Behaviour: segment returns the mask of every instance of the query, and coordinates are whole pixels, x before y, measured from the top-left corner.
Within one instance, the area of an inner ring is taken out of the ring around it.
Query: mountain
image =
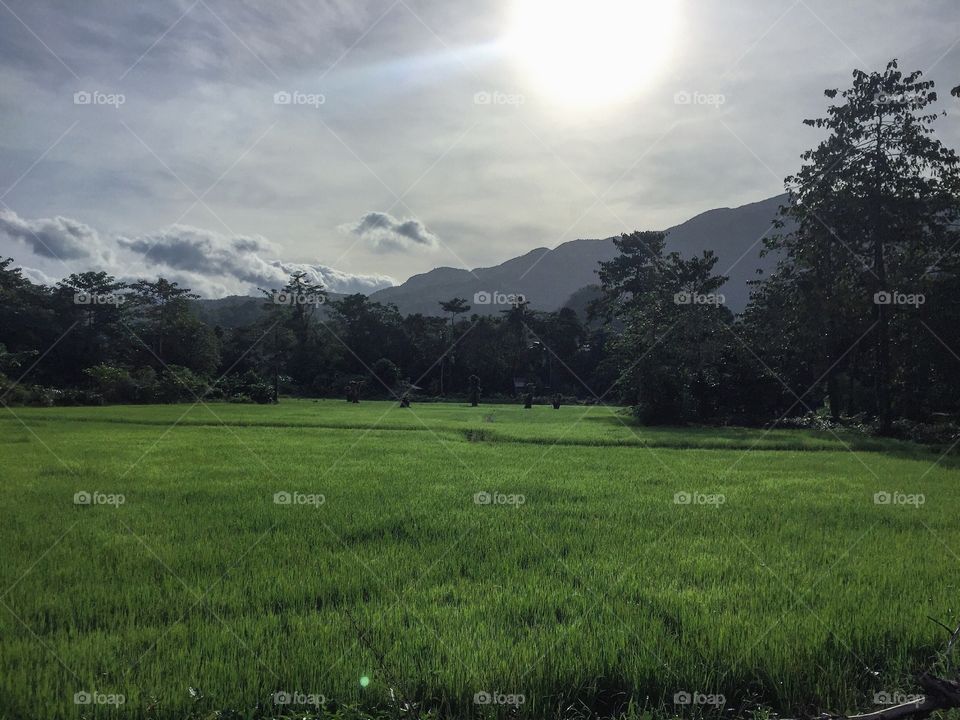
[[[707,211],[669,230],[667,241],[667,251],[675,250],[687,257],[711,248],[719,259],[715,269],[716,274],[729,276],[728,282],[719,290],[725,295],[726,305],[736,312],[742,311],[749,300],[748,282],[767,275],[775,267],[777,260],[775,256],[760,257],[764,239],[774,232],[773,223],[780,206],[786,203],[788,196],[783,194],[765,200],[731,209],[725,208]],[[758,268],[763,271],[763,276],[757,273]]]
[[[507,308],[515,295],[523,295],[533,309],[551,311],[559,309],[580,289],[598,282],[597,263],[611,259],[617,254],[611,238],[603,239],[583,239],[566,242],[553,249],[539,248],[495,266],[470,270],[441,267],[412,277],[401,285],[376,291],[370,298],[379,302],[396,304],[402,313],[440,314],[438,303],[456,296],[464,297],[472,307],[471,313],[493,314]],[[772,257],[761,258],[762,238],[770,233],[779,206],[786,201],[786,194],[739,207],[710,210],[667,230],[667,251],[677,251],[686,257],[712,249],[719,258],[715,271],[730,278],[721,290],[729,307],[737,313],[744,308],[749,297],[747,282],[758,277],[757,268],[769,273],[777,261]]]
[[[202,298],[190,301],[195,315],[209,325],[225,328],[235,328],[251,324],[261,317],[266,302],[264,297],[236,296],[228,296],[214,299]],[[335,293],[327,293],[327,302],[342,299],[346,295]],[[328,313],[327,307],[320,305],[319,310],[319,318],[326,320]]]
[[[190,302],[197,317],[209,325],[230,328],[247,325],[255,321],[261,315],[264,302],[263,298],[258,298],[243,296],[228,296],[223,298],[209,299],[197,299]]]
[[[612,238],[571,240],[552,249],[538,248],[495,266],[470,270],[442,267],[413,276],[401,285],[380,290],[371,295],[371,299],[383,303],[395,303],[403,314],[443,315],[438,303],[459,296],[467,299],[473,314],[494,314],[509,307],[513,296],[523,295],[533,309],[551,311],[570,306],[583,317],[587,303],[598,296],[597,263],[611,259],[617,254]],[[715,271],[730,278],[722,289],[728,307],[738,313],[744,308],[749,297],[748,281],[756,279],[758,267],[768,272],[775,266],[775,257],[761,258],[762,238],[772,231],[772,222],[787,196],[782,195],[740,207],[710,210],[668,230],[667,251],[676,251],[687,257],[711,248],[719,258]],[[207,322],[224,327],[235,327],[253,322],[262,310],[264,298],[232,296],[224,298],[194,301],[196,313]],[[344,297],[331,292],[329,301]]]

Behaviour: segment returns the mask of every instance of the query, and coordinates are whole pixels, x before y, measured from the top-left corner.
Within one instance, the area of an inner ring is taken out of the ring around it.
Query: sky
[[[291,271],[303,270],[335,292],[369,292],[439,266],[488,267],[531,250],[579,238],[601,238],[638,229],[664,229],[714,207],[734,207],[776,195],[820,136],[800,121],[824,114],[823,88],[848,87],[853,69],[879,70],[895,56],[903,70],[921,69],[940,91],[938,135],[949,147],[960,148],[960,102],[948,93],[960,80],[960,4],[955,0],[453,0],[277,0],[155,0],[145,4],[108,0],[0,0],[0,256],[11,256],[35,282],[55,282],[72,272],[101,268],[123,279],[164,275],[208,297],[254,293],[257,287],[278,287]]]

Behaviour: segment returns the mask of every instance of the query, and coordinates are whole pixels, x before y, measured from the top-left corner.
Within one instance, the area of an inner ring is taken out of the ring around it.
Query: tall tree
[[[352,374],[369,374],[369,369],[380,357],[388,357],[402,346],[402,318],[395,305],[378,303],[359,293],[350,295],[330,303],[331,316],[342,353],[342,363],[345,370]]]
[[[718,291],[728,278],[713,274],[717,259],[711,251],[685,260],[676,252],[665,254],[666,233],[661,232],[633,232],[614,241],[621,254],[608,262],[601,263],[599,274],[604,295],[595,305],[610,327],[617,327],[609,346],[616,365],[616,383],[621,399],[631,404],[639,418],[650,423],[675,422],[715,415],[719,408],[721,367],[729,340],[728,330],[723,327],[734,320]]]
[[[889,432],[892,423],[890,327],[892,313],[900,310],[886,299],[898,292],[918,293],[930,269],[951,261],[960,213],[957,202],[960,179],[957,155],[934,136],[933,123],[939,115],[928,108],[937,98],[933,82],[924,80],[919,70],[904,76],[894,59],[880,72],[853,71],[853,83],[847,90],[827,89],[825,95],[836,103],[829,105],[825,117],[803,121],[809,126],[827,130],[830,134],[814,149],[804,153],[802,169],[786,181],[792,199],[783,214],[797,224],[794,230],[771,239],[770,246],[782,251],[821,296],[826,310],[823,332],[830,336],[830,367],[836,363],[837,341],[845,332],[836,326],[838,307],[870,307],[874,325],[874,376],[876,403],[882,432]]]
[[[454,340],[454,334],[455,322],[457,315],[467,313],[471,308],[467,303],[465,298],[455,297],[447,301],[440,301],[439,304],[443,311],[450,314],[450,331],[448,341],[447,350],[441,358],[440,377],[440,393],[444,394],[444,387],[445,369],[448,363],[452,362],[452,347]]]
[[[310,384],[316,375],[319,364],[318,356],[321,346],[321,341],[316,320],[318,309],[327,302],[327,293],[322,285],[309,280],[306,272],[296,270],[281,289],[260,289],[267,299],[265,324],[272,348],[272,366],[274,401],[279,399],[281,365],[290,373],[290,378],[301,390]]]
[[[55,357],[50,360],[56,363],[62,377],[74,380],[82,376],[82,370],[98,364],[118,365],[125,361],[130,338],[124,324],[130,320],[130,306],[124,292],[129,286],[105,272],[90,271],[73,274],[58,283],[52,294],[52,303],[63,322],[76,322],[77,326],[72,332],[65,334],[54,350]]]
[[[449,313],[451,317],[451,328],[454,328],[456,317],[461,314],[464,314],[470,310],[471,306],[467,304],[466,299],[459,297],[455,297],[447,301],[441,301],[439,304],[444,312]]]
[[[219,363],[219,345],[213,330],[195,317],[191,311],[190,301],[200,297],[189,289],[161,277],[155,281],[139,280],[131,284],[128,296],[135,312],[137,326],[143,330],[150,353],[138,353],[143,365],[178,365],[206,375],[214,371]],[[134,346],[134,351],[141,350],[139,340]]]

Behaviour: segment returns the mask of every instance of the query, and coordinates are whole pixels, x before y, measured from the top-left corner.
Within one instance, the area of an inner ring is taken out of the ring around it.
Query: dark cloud
[[[26,244],[37,256],[60,260],[65,260],[94,257],[102,251],[100,238],[94,229],[76,220],[60,217],[27,220],[19,217],[14,211],[0,210],[0,234],[11,240]]]
[[[157,232],[132,239],[118,238],[120,246],[139,254],[147,261],[162,264],[172,269],[185,270],[207,275],[225,275],[256,284],[276,278],[276,273],[268,262],[262,259],[258,253],[274,253],[275,249],[265,238],[241,236],[229,237],[210,231],[183,225],[174,225]]]
[[[403,251],[415,248],[435,248],[439,243],[437,236],[430,232],[421,221],[414,219],[400,220],[387,213],[374,211],[366,214],[357,223],[341,226],[341,230],[357,236],[366,242],[377,252],[388,252]]]

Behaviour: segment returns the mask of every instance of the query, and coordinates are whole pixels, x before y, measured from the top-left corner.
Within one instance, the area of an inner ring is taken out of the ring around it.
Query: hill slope
[[[523,294],[535,310],[555,311],[568,304],[582,313],[586,303],[596,295],[596,288],[584,290],[599,281],[596,273],[598,262],[611,260],[617,254],[611,238],[572,240],[552,249],[538,248],[495,266],[470,270],[442,267],[413,276],[401,285],[376,291],[370,298],[379,302],[396,304],[403,314],[442,315],[438,303],[457,296],[466,298],[474,313],[494,314],[506,308],[509,304],[479,303],[474,299],[477,293]],[[668,230],[667,251],[675,250],[687,257],[711,248],[718,256],[717,273],[730,276],[723,289],[728,307],[737,312],[743,309],[749,297],[747,282],[757,278],[756,269],[771,270],[775,262],[772,257],[761,258],[762,237],[772,231],[772,221],[786,196],[782,195],[739,207],[710,210]],[[233,296],[214,300],[199,300],[194,303],[198,315],[208,322],[225,327],[234,327],[252,322],[262,311],[263,299]],[[329,299],[334,300],[343,296],[331,292]]]
[[[495,266],[468,270],[443,267],[412,277],[401,285],[372,293],[372,300],[395,303],[402,313],[439,314],[438,303],[456,296],[467,298],[474,313],[491,314],[504,309],[506,304],[480,304],[474,299],[477,293],[523,294],[535,310],[555,310],[563,306],[576,291],[597,281],[597,263],[611,259],[616,253],[611,238],[571,240],[553,249],[539,248]],[[757,278],[757,269],[771,270],[775,262],[771,257],[761,258],[762,238],[771,232],[773,219],[786,196],[782,195],[739,207],[710,210],[668,230],[667,249],[688,256],[710,249],[718,255],[717,273],[729,275],[729,280],[722,290],[732,310],[741,311],[749,298],[748,281]]]

